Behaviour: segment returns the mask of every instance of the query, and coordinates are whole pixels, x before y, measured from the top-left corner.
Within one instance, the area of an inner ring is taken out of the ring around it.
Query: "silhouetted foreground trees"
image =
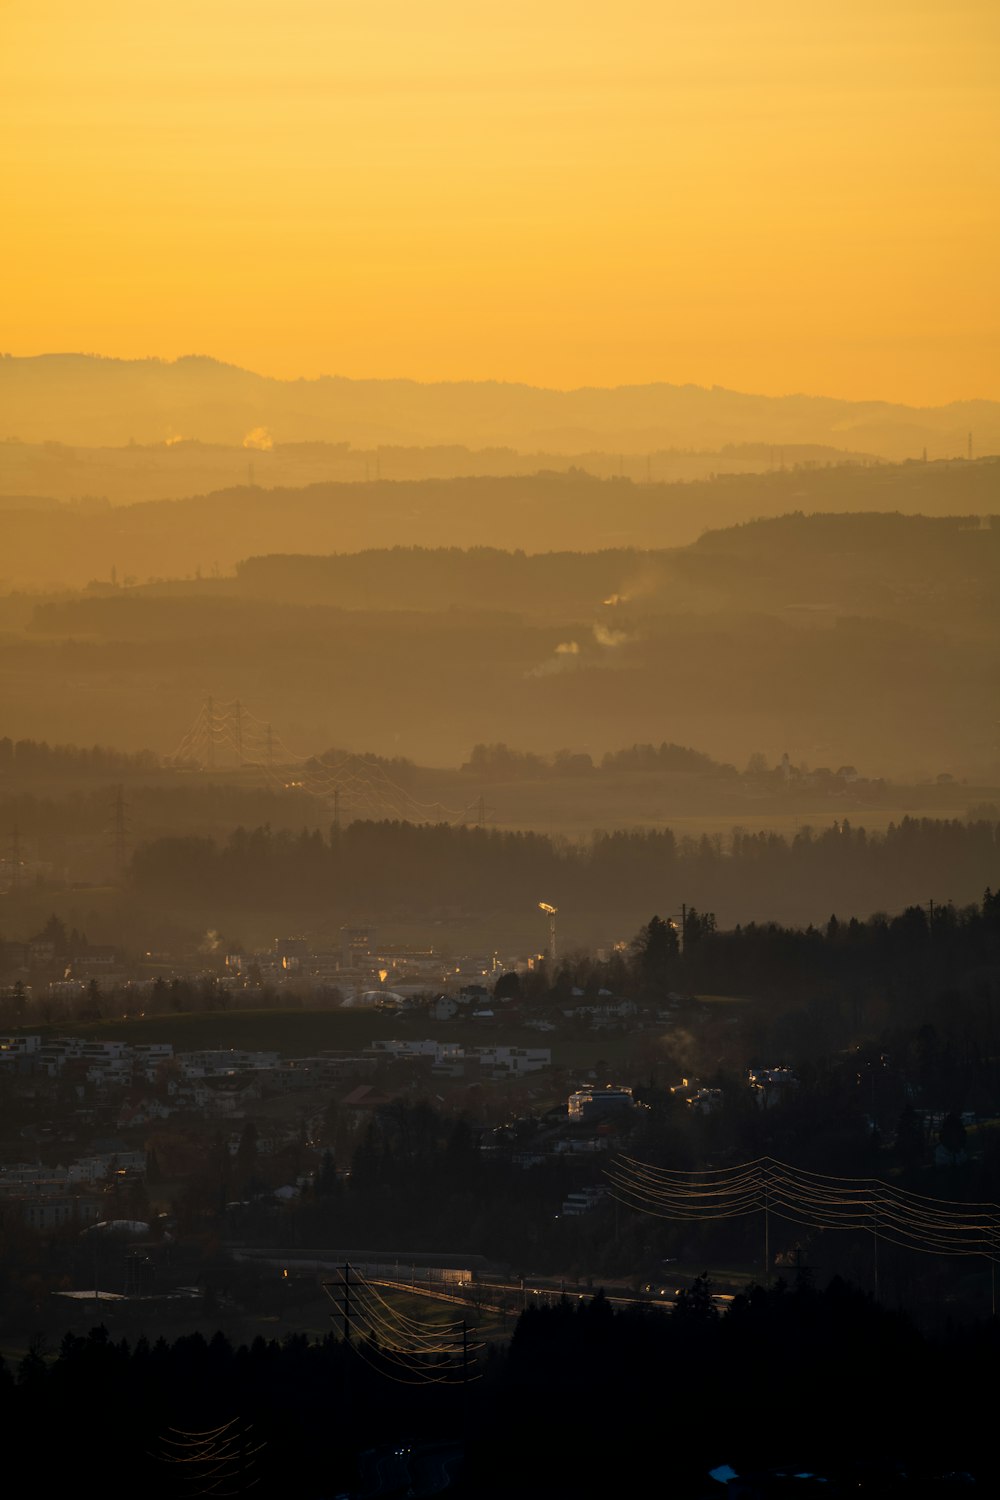
[[[531,1494],[568,1492],[574,1484],[588,1495],[636,1490],[638,1473],[659,1475],[665,1492],[685,1496],[704,1493],[707,1469],[723,1461],[740,1471],[788,1462],[844,1480],[844,1488],[857,1488],[863,1465],[896,1460],[912,1474],[978,1466],[989,1452],[987,1369],[998,1344],[996,1323],[927,1340],[904,1320],[838,1279],[819,1293],[805,1279],[793,1290],[783,1283],[738,1297],[720,1317],[704,1281],[666,1318],[646,1309],[614,1313],[602,1298],[525,1312],[515,1331],[498,1393],[499,1421],[539,1456],[537,1465],[523,1471]],[[492,1482],[479,1492],[499,1494],[514,1483],[516,1457],[498,1443]]]
[[[508,1346],[485,1350],[469,1385],[395,1382],[333,1334],[318,1342],[299,1336],[234,1348],[221,1333],[155,1342],[114,1342],[102,1326],[85,1337],[67,1335],[54,1359],[34,1349],[15,1368],[0,1371],[0,1412],[26,1453],[44,1454],[46,1488],[77,1486],[88,1465],[104,1493],[185,1494],[193,1491],[165,1441],[171,1433],[191,1441],[231,1424],[245,1436],[245,1462],[228,1461],[226,1493],[241,1493],[254,1478],[257,1493],[320,1497],[358,1489],[358,1459],[364,1449],[467,1440],[466,1472],[448,1492],[466,1496],[639,1494],[650,1481],[681,1500],[706,1493],[708,1468],[725,1461],[738,1470],[791,1462],[830,1476],[829,1494],[860,1488],[889,1493],[872,1480],[884,1471],[898,1487],[901,1470],[913,1480],[959,1469],[984,1476],[992,1449],[992,1376],[1000,1350],[997,1322],[954,1329],[932,1339],[839,1279],[821,1292],[806,1281],[752,1289],[719,1315],[704,1281],[671,1314],[645,1305],[616,1312],[602,1294],[523,1312]]]

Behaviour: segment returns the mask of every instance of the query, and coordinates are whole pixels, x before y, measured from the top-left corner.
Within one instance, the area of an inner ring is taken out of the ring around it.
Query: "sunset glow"
[[[492,3],[296,0],[279,7],[254,0],[142,7],[120,0],[8,0],[0,18],[0,110],[4,191],[4,348],[17,355],[76,349],[130,358],[203,353],[271,375],[496,379],[562,387],[663,381],[923,403],[1000,395],[997,300],[1000,10],[992,0],[840,0],[836,3],[628,0],[612,8],[589,0]]]

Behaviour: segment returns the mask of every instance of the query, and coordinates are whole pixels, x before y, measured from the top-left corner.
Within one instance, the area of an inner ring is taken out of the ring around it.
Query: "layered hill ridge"
[[[246,560],[234,576],[135,585],[105,582],[67,598],[44,600],[21,592],[0,601],[0,690],[18,735],[53,741],[83,737],[133,748],[154,743],[164,754],[207,699],[240,703],[294,746],[361,743],[380,753],[452,765],[471,743],[518,743],[533,751],[569,747],[597,755],[612,742],[697,745],[715,758],[741,764],[757,749],[775,764],[786,750],[797,764],[862,766],[872,776],[946,776],[996,785],[1000,529],[975,517],[792,515],[707,534],[690,547],[525,553],[489,549],[384,547],[334,556],[288,555],[297,529],[284,517],[284,542]]]
[[[404,547],[590,552],[613,548],[659,549],[688,545],[708,530],[786,514],[885,512],[952,518],[971,528],[997,512],[1000,458],[975,461],[833,466],[730,475],[689,483],[640,483],[619,477],[602,479],[580,472],[397,481],[333,482],[296,487],[245,484],[183,499],[107,507],[88,502],[51,507],[30,498],[0,505],[0,592],[84,586],[95,580],[143,583],[155,579],[226,575],[250,555],[292,552],[317,555],[355,552],[384,546],[387,538]]]
[[[236,445],[262,427],[275,442],[330,441],[356,444],[508,446],[518,451],[647,453],[659,448],[720,447],[728,443],[823,444],[893,459],[919,457],[926,447],[934,458],[966,455],[971,431],[975,453],[1000,451],[1000,403],[972,399],[928,408],[797,394],[773,397],[724,389],[664,383],[561,391],[511,383],[462,381],[426,383],[402,379],[356,380],[340,376],[281,381],[198,355],[174,360],[122,360],[69,353],[0,359],[0,438],[99,445],[186,439]]]

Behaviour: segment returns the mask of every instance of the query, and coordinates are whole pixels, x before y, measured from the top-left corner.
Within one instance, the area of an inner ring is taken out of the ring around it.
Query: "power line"
[[[368,1278],[348,1262],[339,1270],[339,1281],[323,1283],[324,1289],[338,1307],[338,1315],[343,1321],[344,1337],[361,1359],[383,1377],[398,1383],[414,1385],[467,1385],[470,1379],[479,1378],[474,1357],[485,1345],[481,1342],[470,1342],[470,1329],[465,1319],[448,1322],[414,1319],[391,1305]]]
[[[488,815],[484,800],[458,809],[436,801],[421,801],[372,759],[349,752],[328,752],[321,756],[299,754],[287,746],[268,721],[258,718],[240,699],[220,701],[209,695],[169,758],[172,762],[216,769],[216,753],[233,754],[238,769],[256,771],[275,790],[299,790],[332,804],[334,821],[338,826],[345,806],[355,818],[391,819],[417,823],[483,823]]]
[[[169,1469],[176,1471],[185,1493],[194,1496],[235,1496],[243,1494],[260,1483],[255,1460],[266,1445],[254,1437],[252,1425],[235,1418],[217,1428],[200,1432],[171,1428],[160,1438],[160,1451],[153,1456]]]
[[[805,1171],[766,1157],[730,1168],[683,1172],[655,1167],[622,1155],[607,1170],[612,1196],[624,1205],[661,1218],[691,1221],[726,1220],[763,1212],[766,1237],[771,1215],[802,1227],[854,1229],[871,1233],[875,1239],[929,1254],[986,1256],[994,1265],[1000,1253],[1000,1205],[982,1202],[959,1203],[920,1195],[877,1178],[841,1178]]]

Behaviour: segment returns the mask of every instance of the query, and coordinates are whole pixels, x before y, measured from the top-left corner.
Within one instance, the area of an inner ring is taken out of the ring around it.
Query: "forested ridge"
[[[651,907],[676,911],[684,903],[715,911],[727,927],[747,920],[763,921],[807,896],[816,923],[837,912],[865,917],[878,911],[896,912],[918,901],[968,903],[999,883],[1000,824],[990,821],[903,818],[883,833],[869,833],[842,820],[821,831],[804,828],[792,836],[736,829],[730,837],[679,838],[669,829],[596,832],[588,843],[574,844],[540,833],[388,821],[359,821],[324,832],[238,828],[223,842],[200,837],[160,839],[137,848],[131,866],[131,887],[141,899],[197,906],[207,911],[220,904],[252,910],[276,902],[298,906],[303,915],[331,908],[426,916],[438,909],[507,912],[521,909],[532,893],[545,890],[560,908],[643,912]]]

